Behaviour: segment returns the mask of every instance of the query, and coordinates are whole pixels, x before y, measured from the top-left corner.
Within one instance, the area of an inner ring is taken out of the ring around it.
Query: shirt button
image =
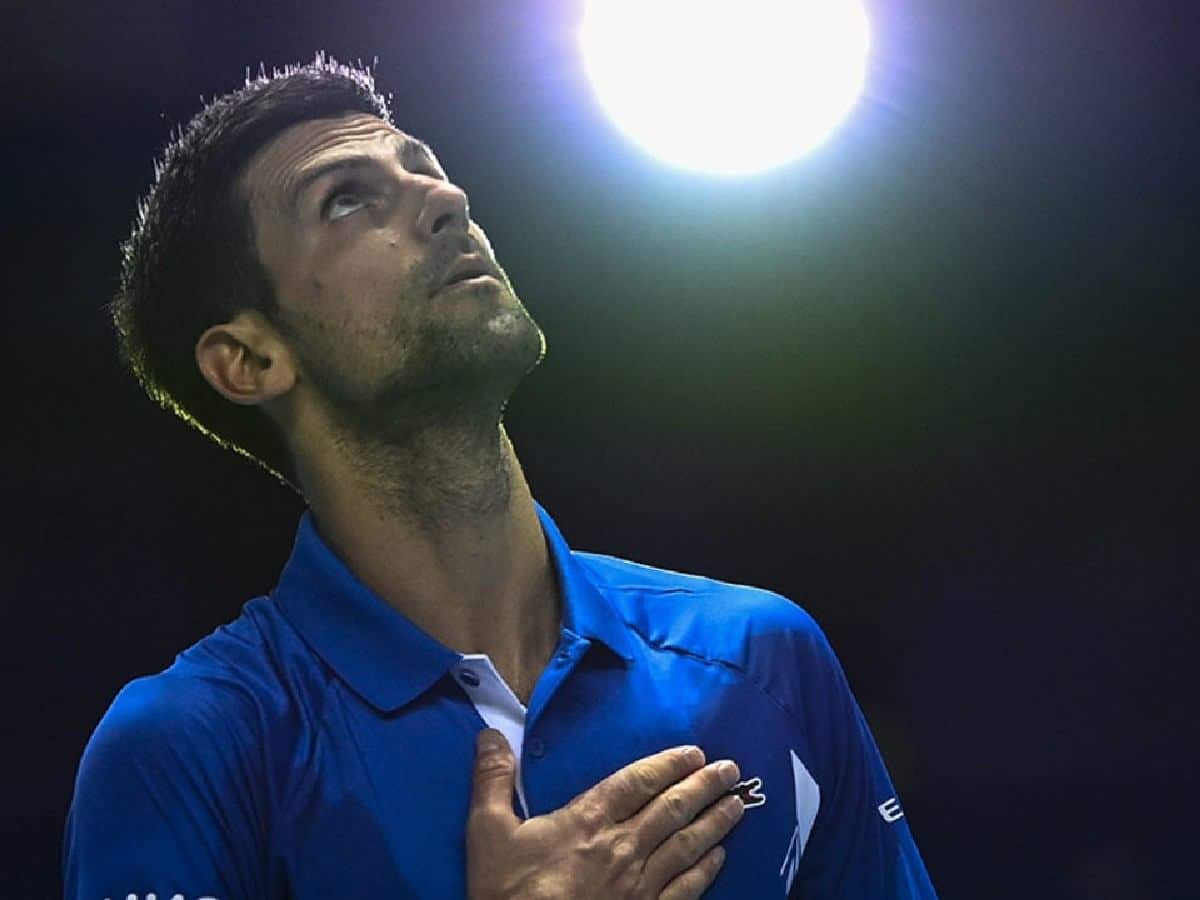
[[[463,670],[459,672],[459,679],[465,684],[472,687],[477,687],[480,683],[479,677],[473,672],[469,670]]]
[[[544,742],[540,738],[532,737],[526,743],[526,747],[530,755],[535,758],[541,758],[545,752]]]

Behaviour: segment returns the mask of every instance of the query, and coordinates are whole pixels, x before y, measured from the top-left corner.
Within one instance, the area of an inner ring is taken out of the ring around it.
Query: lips
[[[482,276],[486,276],[498,279],[498,273],[494,265],[484,258],[476,254],[460,256],[449,269],[440,284],[439,289],[449,287]]]

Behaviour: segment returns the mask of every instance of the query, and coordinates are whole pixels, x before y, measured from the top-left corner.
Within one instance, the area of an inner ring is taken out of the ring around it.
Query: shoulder
[[[131,878],[162,878],[207,885],[199,892],[222,896],[265,896],[256,886],[277,805],[279,780],[268,760],[272,753],[263,735],[279,731],[270,720],[261,674],[266,669],[249,628],[240,619],[191,646],[166,670],[128,682],[118,693],[92,733],[80,760],[65,831],[64,874],[70,896],[125,896]]]
[[[824,634],[814,618],[798,603],[771,590],[651,566],[597,553],[577,552],[576,557],[627,624],[652,646],[676,650],[719,662],[756,675],[774,666],[782,656],[794,662],[810,658],[817,662],[825,656],[827,645]]]
[[[203,766],[216,763],[220,759],[243,755],[244,748],[259,746],[275,714],[276,698],[282,696],[272,662],[273,648],[258,619],[262,612],[257,600],[247,604],[241,616],[185,649],[166,670],[129,681],[117,694],[93,732],[81,762],[81,775],[98,766],[146,766],[178,764],[187,761]]]
[[[182,768],[220,768],[222,758],[236,756],[242,746],[252,743],[258,730],[256,709],[249,695],[233,681],[202,677],[173,669],[135,679],[121,689],[97,725],[85,749],[80,765],[80,779],[135,769],[145,774]]]
[[[235,823],[238,808],[263,809],[261,786],[264,781],[261,756],[254,751],[250,714],[239,694],[209,681],[175,675],[168,671],[130,681],[118,694],[92,733],[79,761],[68,823],[67,843],[71,853],[95,859],[96,847],[107,847],[120,836],[150,840],[183,816],[207,834],[218,822]]]

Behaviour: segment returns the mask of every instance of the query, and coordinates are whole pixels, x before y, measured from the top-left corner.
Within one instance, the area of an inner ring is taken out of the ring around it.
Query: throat
[[[556,627],[553,642],[543,642],[541,647],[534,653],[519,659],[492,660],[497,672],[524,707],[528,708],[537,683],[549,664],[557,646],[558,631]]]

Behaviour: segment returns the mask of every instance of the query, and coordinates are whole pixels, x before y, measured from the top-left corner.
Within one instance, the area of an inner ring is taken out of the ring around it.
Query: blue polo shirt
[[[322,539],[309,510],[302,515],[292,553],[273,592],[248,602],[239,618],[185,650],[166,671],[134,680],[120,691],[83,752],[64,838],[65,889],[68,900],[362,900],[465,897],[465,833],[477,733],[489,725],[505,732],[520,757],[514,809],[522,817],[551,813],[626,764],[671,746],[697,743],[711,760],[728,757],[740,764],[745,816],[724,841],[727,860],[705,898],[857,898],[883,900],[936,897],[879,752],[830,645],[813,619],[796,604],[771,592],[570,549],[549,514],[536,505],[564,606],[560,643],[525,709],[483,655],[461,655],[430,637],[363,585]]]

